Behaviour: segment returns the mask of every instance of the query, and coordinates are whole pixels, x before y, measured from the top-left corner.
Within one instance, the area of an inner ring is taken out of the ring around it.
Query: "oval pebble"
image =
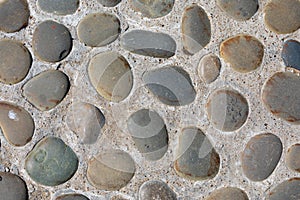
[[[175,66],[168,66],[165,67],[145,72],[143,76],[143,80],[149,90],[163,103],[167,105],[174,106],[184,106],[189,104],[193,102],[196,96],[196,92],[193,87],[192,82],[189,75],[186,71],[179,67]]]
[[[27,187],[25,181],[18,176],[11,173],[1,172],[0,173],[0,196],[2,200],[28,200],[28,192]]]
[[[211,28],[210,21],[204,9],[196,4],[192,4],[192,5],[185,8],[182,18],[181,27],[182,39],[184,50],[189,54],[195,54],[201,50],[206,46],[207,46],[210,41],[211,37]]]
[[[143,155],[147,160],[158,160],[163,157],[166,152],[168,148],[168,133],[164,122],[157,112],[146,109],[142,109],[132,114],[129,118],[127,123],[128,129],[137,148]]]
[[[0,101],[0,127],[5,137],[9,143],[15,146],[23,146],[27,144],[32,138],[34,133],[35,127],[34,121],[31,115],[23,108],[14,104],[8,102]]]
[[[113,7],[119,4],[122,0],[96,0],[105,7]]]
[[[18,31],[24,27],[27,26],[30,14],[27,1],[25,0],[1,0],[0,3],[0,30],[5,32],[10,33]]]
[[[295,69],[300,70],[300,42],[299,42],[295,40],[289,40],[285,42],[283,46],[282,53],[281,55],[284,62],[287,67],[291,67]]]
[[[121,38],[121,44],[123,48],[133,53],[141,55],[146,56],[161,58],[169,58],[175,55],[176,47],[176,43],[174,39],[170,36],[167,34],[141,30],[132,30],[132,31],[125,33]]]
[[[126,186],[130,181],[133,177],[136,169],[134,161],[129,154],[121,150],[112,149],[103,152],[94,157],[88,162],[87,177],[89,182],[95,187],[102,190],[118,190]]]
[[[222,131],[227,132],[231,132],[241,128],[246,121],[248,116],[249,110],[248,102],[241,94],[234,90],[225,89],[221,89],[213,92],[210,96],[206,105],[207,113],[210,121],[215,128]]]
[[[56,186],[64,183],[70,179],[74,175],[77,170],[78,166],[78,159],[76,155],[70,147],[68,146],[59,138],[50,136],[44,138],[37,143],[32,150],[27,156],[25,160],[25,170],[34,181],[40,184],[47,186]]]
[[[176,160],[174,166],[175,170],[178,175],[191,180],[200,180],[211,179],[216,176],[219,170],[220,164],[220,156],[215,150],[210,141],[204,133],[199,129],[191,127],[192,128],[184,128],[179,138],[176,155]]]
[[[71,35],[68,29],[63,25],[53,21],[48,20],[43,22],[38,25],[34,32],[33,37],[32,43],[34,52],[41,60],[49,62],[57,62],[62,60],[69,55],[72,48],[72,40]]]
[[[291,146],[288,150],[286,156],[286,164],[290,169],[295,171],[300,172],[300,144],[295,144]]]
[[[293,178],[283,182],[278,185],[273,189],[271,191],[266,199],[267,200],[299,200],[300,198],[300,189],[299,191],[300,185],[300,178]]]
[[[139,199],[144,200],[151,200],[155,199],[164,200],[177,200],[177,198],[175,192],[165,183],[164,182],[155,180],[156,181],[148,181],[142,184],[142,185],[139,190]]]
[[[90,14],[83,18],[80,22],[77,29],[78,36],[80,41],[84,43],[86,45],[93,47],[99,47],[107,45],[111,43],[117,39],[119,35],[121,30],[120,27],[120,22],[118,18],[114,15],[105,13],[93,13],[95,14]]]
[[[172,11],[175,1],[173,0],[151,0],[153,1],[145,0],[131,0],[131,5],[134,10],[138,12],[141,12],[145,17],[152,18],[157,18],[162,17],[168,14]]]
[[[232,37],[222,42],[220,48],[220,55],[225,61],[225,62],[229,63],[232,68],[236,71],[242,73],[247,73],[256,70],[261,64],[263,59],[264,53],[264,47],[260,41],[254,37],[253,36],[245,35],[238,35],[233,37]]]
[[[55,199],[58,200],[88,200],[90,199],[85,196],[80,194],[67,194],[65,195],[59,196]]]
[[[40,8],[42,10],[49,13],[52,13],[60,15],[67,15],[75,13],[79,6],[79,0],[38,0],[38,5]]]
[[[280,139],[276,136],[270,133],[266,133],[264,134],[256,135],[250,139],[245,148],[241,156],[242,166],[243,171],[247,178],[253,181],[260,181],[264,180],[270,176],[276,167],[280,159],[282,152],[282,144]]]
[[[0,81],[6,84],[15,84],[20,82],[25,78],[28,73],[32,63],[32,60],[31,55],[27,48],[21,43],[17,41],[4,39],[5,40],[0,40],[0,61],[1,59],[0,66]]]
[[[242,190],[238,188],[230,187],[226,187],[224,188],[218,189],[210,194],[209,197],[205,198],[205,200],[247,200],[249,199],[246,193]]]
[[[91,83],[98,93],[107,100],[115,102],[119,102],[125,99],[129,94],[133,86],[133,76],[130,65],[127,61],[123,56],[116,52],[107,52],[101,53],[97,55],[92,58],[88,67],[88,73]]]
[[[215,55],[213,54],[208,54],[204,56],[203,56],[200,61],[198,67],[198,73],[203,81],[208,84],[214,82],[218,77],[220,75],[221,65],[220,59]]]

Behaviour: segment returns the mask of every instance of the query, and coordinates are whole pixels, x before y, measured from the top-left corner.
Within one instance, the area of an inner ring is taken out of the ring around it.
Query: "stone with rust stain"
[[[79,0],[38,0],[38,5],[40,8],[42,10],[49,13],[53,13],[59,15],[67,15],[75,13],[79,6]]]
[[[113,7],[119,4],[122,0],[96,0],[105,7]]]
[[[161,181],[155,180],[151,180],[153,181],[148,181],[142,184],[139,190],[139,199],[144,200],[151,200],[155,199],[164,200],[177,200],[176,193],[165,183]]]
[[[225,188],[218,189],[212,192],[205,200],[249,200],[249,199],[246,193],[242,190],[238,188],[232,187],[223,187]]]
[[[290,169],[295,171],[300,172],[300,144],[295,144],[291,146],[288,150],[286,156],[286,164]]]
[[[67,195],[62,195],[57,197],[55,200],[88,200],[90,199],[85,196],[81,194],[65,194]]]
[[[220,59],[215,55],[213,54],[208,54],[204,56],[203,56],[200,61],[198,67],[198,74],[204,82],[208,84],[214,82],[218,77],[220,75],[221,65]]]
[[[20,177],[14,174],[5,172],[0,172],[0,199],[3,200],[28,200],[28,192],[26,184],[24,180]]]
[[[299,191],[300,185],[300,178],[292,178],[279,184],[274,188],[271,191],[268,195],[266,199],[267,200],[299,200],[300,198],[300,189]]]
[[[291,67],[295,69],[300,70],[300,42],[299,42],[295,40],[292,39],[288,40],[284,43],[281,55],[284,62],[287,67]]]
[[[145,0],[131,0],[131,5],[134,10],[140,12],[145,16],[149,18],[157,18],[162,17],[168,14],[172,11],[175,1],[176,0],[151,0],[153,1]]]

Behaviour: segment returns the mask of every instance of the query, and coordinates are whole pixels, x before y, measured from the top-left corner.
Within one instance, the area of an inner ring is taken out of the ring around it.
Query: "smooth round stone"
[[[88,162],[87,177],[89,182],[95,187],[102,190],[118,190],[126,186],[134,176],[136,170],[134,161],[129,154],[121,150],[112,149],[101,153],[94,157]]]
[[[214,82],[218,77],[220,75],[221,65],[220,59],[215,55],[213,54],[208,54],[204,56],[203,56],[200,61],[198,67],[198,73],[203,81],[208,84]]]
[[[67,195],[63,195],[56,198],[56,200],[88,200],[90,199],[85,196],[80,194],[65,194]]]
[[[287,67],[291,67],[295,69],[300,70],[300,42],[299,42],[295,40],[289,40],[285,42],[283,46],[282,53],[281,55],[284,62]]]
[[[295,171],[300,172],[300,144],[295,144],[289,148],[286,155],[286,164],[290,169]]]
[[[42,72],[31,79],[26,83],[24,85],[22,89],[23,91],[23,96],[33,105],[38,109],[42,111],[46,111],[51,109],[58,105],[62,101],[66,95],[69,89],[70,85],[69,80],[67,75],[62,72],[58,70],[49,70]]]
[[[98,47],[107,45],[111,43],[117,39],[119,35],[121,30],[120,26],[120,22],[118,18],[114,15],[105,13],[93,13],[95,14],[90,14],[83,18],[80,22],[77,29],[78,36],[80,41],[84,43],[85,45],[93,47]]]
[[[38,5],[40,8],[42,10],[49,13],[52,13],[60,15],[67,15],[75,13],[79,6],[79,0],[38,0]]]
[[[259,5],[258,0],[217,0],[217,4],[220,8],[222,10],[229,16],[236,20],[244,21],[249,19],[257,12]]]
[[[210,121],[215,128],[222,131],[227,132],[231,132],[241,128],[246,121],[248,116],[249,111],[249,107],[246,99],[239,93],[237,91],[225,89],[221,89],[213,92],[210,96],[207,103],[206,107],[208,116]]]
[[[176,173],[184,178],[192,180],[200,180],[211,179],[216,176],[219,170],[220,164],[220,156],[215,150],[207,136],[199,129],[195,128],[184,128],[179,138],[179,142],[177,148],[176,156],[176,160],[174,166]]]
[[[36,56],[38,56],[41,60],[49,62],[57,62],[62,60],[67,57],[70,52],[72,48],[72,40],[71,35],[68,29],[63,25],[53,21],[48,20],[43,22],[38,25],[34,32],[33,37],[32,43],[34,52]]]
[[[299,29],[300,27],[300,1],[298,0],[270,0],[268,4],[265,6],[264,11],[264,20],[266,25],[270,30],[275,32],[279,34],[286,34],[291,33]]]
[[[70,107],[67,115],[67,119],[66,119],[68,127],[75,133],[79,136],[81,142],[85,144],[92,144],[96,143],[99,136],[101,132],[101,130],[105,123],[105,118],[103,114],[100,109],[91,104],[82,102],[77,102],[79,103],[73,103]]]
[[[32,150],[28,155],[25,160],[25,170],[34,181],[40,184],[47,186],[56,186],[64,183],[70,179],[74,175],[77,170],[78,166],[78,159],[76,155],[70,147],[63,142],[60,138],[50,136],[45,138],[44,138],[37,143]]]
[[[220,55],[225,61],[225,62],[229,63],[232,68],[236,71],[242,73],[247,73],[256,70],[261,64],[263,59],[264,53],[264,47],[260,41],[254,37],[253,36],[245,35],[238,35],[233,37],[232,37],[222,42],[220,48]]]
[[[4,39],[0,41],[0,61],[1,59],[0,66],[0,81],[6,84],[14,84],[18,83],[24,79],[28,73],[32,63],[32,60],[31,55],[27,48],[21,43],[16,41]]]
[[[30,14],[27,1],[25,0],[1,0],[0,3],[0,30],[5,32],[10,33],[18,31],[24,27],[27,26]]]
[[[23,146],[27,144],[31,140],[34,133],[35,128],[34,121],[30,114],[23,108],[14,104],[8,102],[0,101],[0,128],[2,131],[5,137],[9,143],[15,146]]]
[[[192,4],[192,5],[185,8],[182,18],[181,26],[182,40],[184,49],[186,53],[191,54],[195,54],[201,50],[206,46],[207,46],[210,41],[211,37],[211,28],[210,21],[204,9],[196,4]]]
[[[153,1],[145,0],[131,0],[131,5],[132,7],[135,11],[140,12],[146,17],[151,18],[157,18],[162,17],[168,14],[172,11],[175,1],[176,0],[151,0]]]
[[[262,91],[262,100],[267,109],[273,114],[278,117],[288,122],[296,124],[300,124],[300,87],[299,89],[300,82],[300,78],[298,75],[291,72],[277,72],[269,79],[267,81],[264,85]]]
[[[119,4],[122,0],[96,0],[105,7],[113,7]]]
[[[143,155],[147,160],[153,161],[158,160],[164,156],[168,148],[168,133],[164,122],[157,112],[146,109],[142,109],[132,114],[129,118],[127,122],[128,129],[137,148]]]
[[[282,144],[280,139],[276,136],[270,133],[266,133],[264,134],[256,135],[250,139],[245,148],[241,156],[242,166],[243,171],[247,178],[253,181],[260,181],[264,180],[270,176],[276,167],[280,159],[282,152]]]
[[[130,66],[128,62],[123,56],[116,52],[111,51],[109,52],[100,53],[92,58],[88,67],[88,73],[91,83],[96,90],[101,96],[107,100],[115,102],[119,102],[125,99],[129,95],[131,90],[133,86],[133,75]]]
[[[193,102],[196,96],[196,92],[193,87],[192,82],[189,75],[186,71],[179,67],[175,66],[169,66],[161,68],[145,72],[143,76],[143,80],[149,90],[163,103],[170,106],[184,106],[189,104]]]
[[[11,173],[1,172],[0,173],[0,196],[1,200],[28,200],[28,193],[26,183],[18,176]]]
[[[242,190],[238,188],[230,187],[226,187],[217,190],[211,193],[205,200],[247,200],[249,199],[246,193]]]
[[[139,190],[139,199],[144,200],[151,200],[155,199],[164,200],[177,200],[177,198],[175,192],[165,183],[161,181],[148,181],[144,183],[143,183]]]
[[[161,58],[169,58],[175,55],[176,49],[176,43],[174,39],[169,35],[164,33],[160,33],[142,30],[132,30],[132,31],[125,33],[121,38],[121,44],[123,48],[133,53],[141,55],[146,56]]]
[[[299,191],[300,185],[300,178],[293,178],[283,182],[278,185],[273,189],[271,191],[266,199],[269,200],[299,200],[300,196],[300,189]]]

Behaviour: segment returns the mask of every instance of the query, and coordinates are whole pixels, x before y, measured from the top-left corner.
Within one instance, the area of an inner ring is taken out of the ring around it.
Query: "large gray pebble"
[[[216,80],[219,75],[220,75],[221,65],[220,59],[215,55],[213,54],[208,54],[204,56],[203,56],[200,61],[198,67],[198,73],[203,81],[208,84],[211,83]]]
[[[161,181],[148,181],[144,183],[143,183],[139,190],[139,199],[142,200],[151,200],[155,199],[160,200],[176,200],[177,198],[175,192],[165,183]]]
[[[299,191],[300,185],[300,178],[292,178],[288,180],[283,182],[278,185],[273,189],[271,191],[267,197],[266,200],[299,200],[300,198],[300,189]]]
[[[24,180],[23,180],[18,176],[11,173],[1,172],[0,173],[0,199],[3,200],[28,200],[28,193],[26,184]]]
[[[295,69],[300,70],[300,42],[296,40],[291,39],[289,40],[288,40],[284,43],[281,55],[284,62],[287,67],[291,67]]]
[[[205,200],[247,200],[249,199],[246,193],[242,190],[238,188],[230,187],[226,187],[217,190],[211,193]]]
[[[99,3],[106,7],[113,7],[119,4],[122,0],[97,0]]]
[[[153,1],[145,0],[131,0],[131,5],[133,9],[139,12],[140,12],[145,16],[151,18],[157,18],[162,17],[166,15],[172,11],[175,1],[176,0],[151,0]]]
[[[79,6],[79,0],[38,0],[38,5],[41,9],[42,10],[49,13],[52,13],[60,15],[66,15],[75,13]]]

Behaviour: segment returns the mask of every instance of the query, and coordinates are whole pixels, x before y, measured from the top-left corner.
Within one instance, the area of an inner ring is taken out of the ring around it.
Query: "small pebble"
[[[116,195],[118,196],[114,196],[109,199],[111,200],[130,200],[120,195]]]
[[[300,189],[299,191],[300,185],[300,178],[293,178],[283,182],[278,185],[273,189],[271,191],[266,199],[267,200],[299,200],[300,198]]]
[[[139,199],[144,200],[177,200],[176,194],[172,190],[167,184],[161,181],[148,181],[144,183],[143,183],[139,190]]]
[[[215,191],[210,194],[209,197],[205,198],[205,200],[249,200],[249,199],[246,193],[242,190],[238,188],[230,187],[224,187],[226,188],[222,188]]]
[[[0,173],[0,199],[3,200],[28,200],[28,193],[26,184],[24,180],[23,180],[18,176],[11,173],[1,172]]]
[[[67,195],[63,195],[56,198],[55,200],[88,200],[90,199],[85,196],[80,194],[65,194]]]
[[[220,75],[221,65],[220,59],[215,55],[213,54],[208,54],[202,57],[198,66],[198,73],[203,81],[208,84],[214,82],[218,77]]]
[[[75,13],[79,6],[79,0],[38,0],[38,5],[40,8],[42,10],[49,13],[52,13],[60,15],[67,15]]]
[[[146,17],[151,18],[157,18],[162,17],[168,14],[172,11],[175,1],[176,0],[151,0],[153,1],[145,0],[131,0],[131,5],[132,7],[135,11],[140,12]]]
[[[300,42],[299,42],[295,40],[289,40],[284,43],[282,51],[282,58],[284,62],[287,67],[291,67],[295,69],[300,70]]]
[[[300,172],[300,144],[295,144],[289,148],[287,153],[286,156],[286,164],[290,169],[295,171]]]
[[[119,4],[122,0],[96,0],[105,7],[113,7]]]

